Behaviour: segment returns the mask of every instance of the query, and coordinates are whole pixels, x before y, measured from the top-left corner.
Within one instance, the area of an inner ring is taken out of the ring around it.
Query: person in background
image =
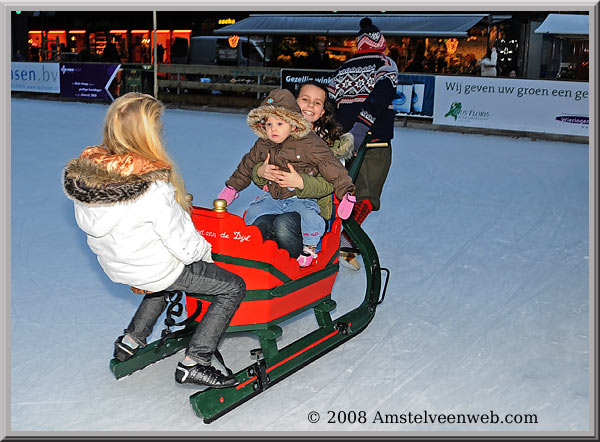
[[[420,40],[417,44],[414,55],[407,66],[405,70],[407,72],[425,72],[426,68],[427,60],[425,54],[425,44]]]
[[[430,48],[430,49],[427,55],[425,65],[426,71],[430,73],[435,73],[436,71],[437,66],[438,48]]]
[[[448,72],[448,55],[446,47],[444,44],[439,46],[439,49],[436,55],[437,55],[435,72],[440,74],[444,74]]]
[[[161,137],[163,105],[152,96],[132,91],[116,99],[107,109],[102,145],[85,148],[79,157],[68,162],[63,175],[64,192],[74,203],[76,223],[87,235],[87,241],[103,269],[113,282],[129,285],[134,293],[145,294],[129,325],[114,343],[114,357],[121,362],[130,359],[143,347],[155,324],[168,305],[167,291],[184,291],[188,294],[211,295],[211,303],[190,339],[184,359],[176,365],[175,381],[180,384],[197,384],[220,389],[238,384],[237,378],[222,373],[211,365],[211,359],[234,314],[246,293],[246,285],[242,278],[216,265],[212,260],[211,245],[197,231],[190,216],[190,200],[183,181],[166,151]]]
[[[394,44],[393,46],[389,47],[389,51],[388,56],[396,63],[397,67],[400,61],[400,50],[398,45]]]
[[[78,61],[83,62],[87,62],[96,61],[94,56],[92,55],[90,50],[88,47],[84,47],[78,54]]]
[[[101,62],[114,63],[120,63],[121,59],[115,44],[116,43],[108,42],[105,47],[100,58]]]
[[[496,67],[497,63],[497,52],[495,47],[491,47],[493,48],[487,50],[486,54],[483,58],[479,60],[479,64],[481,72],[480,76],[489,77],[497,77],[497,71]]]
[[[41,55],[40,47],[34,44],[30,47],[29,61],[38,62],[40,61],[40,53]]]
[[[476,75],[478,70],[478,61],[474,53],[469,53],[465,56],[464,61],[464,74],[469,75]]]
[[[336,117],[342,126],[344,131],[352,136],[354,150],[358,151],[368,133],[371,132],[370,142],[377,143],[377,147],[368,148],[356,180],[356,202],[352,216],[360,226],[369,214],[380,209],[380,198],[392,161],[392,150],[391,141],[394,136],[394,128],[395,112],[391,104],[396,95],[396,90],[398,83],[398,73],[396,63],[384,54],[386,47],[386,40],[380,31],[369,18],[363,18],[360,22],[360,28],[357,39],[357,51],[353,57],[345,62],[333,75],[329,88],[330,95],[336,105]],[[341,258],[351,263],[353,267],[358,268],[356,257],[353,253],[341,252]],[[343,231],[342,247],[353,246]]]
[[[156,52],[157,56],[157,62],[158,64],[162,64],[164,61],[164,55],[165,51],[163,46],[161,45],[163,44],[159,44],[158,43]]]
[[[330,58],[326,51],[326,42],[320,39],[315,46],[314,51],[307,57],[306,66],[307,68],[320,69],[332,69],[332,64]]]

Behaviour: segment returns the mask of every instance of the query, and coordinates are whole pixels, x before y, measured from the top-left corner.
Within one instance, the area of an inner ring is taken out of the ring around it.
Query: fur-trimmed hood
[[[275,116],[282,119],[292,126],[291,138],[301,138],[307,135],[312,129],[312,125],[303,115],[292,93],[286,89],[275,89],[262,101],[260,106],[250,111],[247,117],[247,123],[256,135],[262,139],[267,139],[265,124],[266,119],[270,116]]]
[[[151,161],[147,159],[133,154],[111,155],[104,148],[96,146],[85,149],[79,157],[68,162],[63,172],[63,188],[67,197],[74,201],[76,218],[79,227],[92,237],[99,238],[118,228],[124,219],[130,219],[135,216],[135,202],[141,199],[143,195],[149,194],[153,184],[160,181],[167,182],[169,178],[170,168],[169,164],[157,161]]]
[[[168,181],[171,167],[167,163],[149,160],[134,154],[111,155],[103,148],[97,146],[85,149],[79,157],[68,162],[64,170],[63,179],[63,185],[65,193],[70,199],[92,206],[111,205],[121,202],[133,201],[141,196],[154,181],[161,180]]]

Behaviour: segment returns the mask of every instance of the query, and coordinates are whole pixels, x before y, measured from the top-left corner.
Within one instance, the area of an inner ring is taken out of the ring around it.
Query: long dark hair
[[[339,139],[343,132],[342,126],[337,121],[335,115],[336,110],[333,102],[329,97],[328,90],[323,84],[313,80],[311,80],[301,84],[298,89],[298,94],[304,85],[310,85],[315,86],[323,90],[325,94],[324,113],[314,124],[313,129],[331,148],[335,141]]]

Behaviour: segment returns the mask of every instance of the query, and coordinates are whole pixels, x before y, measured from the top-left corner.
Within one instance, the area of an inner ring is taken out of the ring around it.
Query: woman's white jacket
[[[491,57],[489,58],[485,57],[479,60],[479,63],[481,71],[481,76],[493,77],[497,76],[497,68],[496,70],[497,62],[497,53],[494,48],[491,52]]]
[[[112,281],[152,292],[164,290],[174,283],[185,266],[199,260],[212,262],[211,246],[196,230],[190,216],[175,200],[175,188],[163,178],[158,170],[140,177],[131,176],[121,182],[107,182],[97,176],[107,173],[101,167],[79,158],[67,163],[63,182],[66,195],[73,200],[77,224],[87,235],[87,242],[105,272]]]

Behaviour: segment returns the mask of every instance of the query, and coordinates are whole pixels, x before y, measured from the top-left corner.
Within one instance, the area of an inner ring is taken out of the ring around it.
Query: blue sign
[[[298,92],[300,85],[309,81],[315,81],[327,86],[336,70],[322,70],[300,69],[281,69],[281,87],[289,90],[295,94]]]
[[[433,116],[433,110],[435,90],[435,75],[425,75],[409,74],[399,73],[398,80],[397,94],[393,102],[394,109],[399,113],[416,115]],[[410,95],[410,103],[405,102]]]
[[[64,97],[76,98],[88,100],[97,100],[111,102],[115,100],[117,86],[115,78],[120,68],[121,64],[106,64],[60,63],[60,95]]]

